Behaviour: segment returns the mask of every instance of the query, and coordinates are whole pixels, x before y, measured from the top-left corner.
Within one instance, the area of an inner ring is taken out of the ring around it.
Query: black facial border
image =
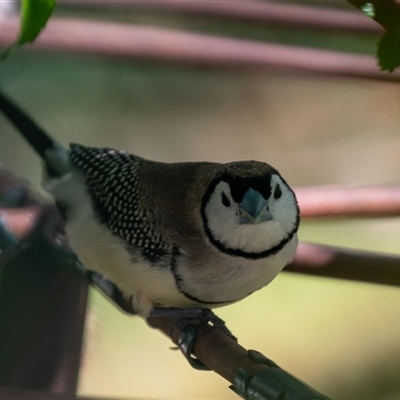
[[[214,238],[208,225],[205,210],[207,203],[217,184],[222,181],[229,182],[224,175],[214,179],[211,183],[202,200],[201,211],[201,215],[204,229],[209,240],[212,244],[222,252],[233,256],[242,257],[248,259],[259,259],[271,257],[276,254],[284,248],[286,244],[290,242],[298,230],[300,222],[300,212],[296,196],[292,189],[287,184],[285,180],[278,174],[283,183],[287,186],[294,196],[296,209],[297,213],[295,227],[291,232],[276,245],[271,248],[261,252],[246,252],[239,249],[233,249],[225,246],[219,241]]]

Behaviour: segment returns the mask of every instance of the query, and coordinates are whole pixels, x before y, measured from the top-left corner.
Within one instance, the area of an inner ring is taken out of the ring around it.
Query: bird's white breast
[[[182,288],[195,297],[203,301],[218,302],[233,302],[242,299],[251,293],[269,284],[293,258],[297,247],[297,235],[295,235],[291,241],[278,253],[269,257],[256,259],[254,260],[239,256],[231,255],[219,252],[207,260],[203,266],[201,264],[196,268],[184,264],[179,266],[179,273],[182,279]]]

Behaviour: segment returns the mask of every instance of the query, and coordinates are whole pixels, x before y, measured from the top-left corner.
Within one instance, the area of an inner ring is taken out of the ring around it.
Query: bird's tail
[[[59,177],[70,171],[70,166],[68,156],[68,151],[52,138],[42,129],[26,114],[3,94],[0,91],[0,109],[14,125],[28,142],[40,156],[43,160],[49,177]]]

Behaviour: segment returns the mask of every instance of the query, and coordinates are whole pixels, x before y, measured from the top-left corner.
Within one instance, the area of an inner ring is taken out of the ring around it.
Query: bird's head
[[[226,164],[222,168],[212,180],[202,201],[202,216],[204,226],[210,242],[223,251],[227,253],[250,258],[262,258],[276,253],[287,243],[292,239],[297,232],[299,223],[299,210],[294,193],[276,169],[265,163],[253,161],[243,161]]]

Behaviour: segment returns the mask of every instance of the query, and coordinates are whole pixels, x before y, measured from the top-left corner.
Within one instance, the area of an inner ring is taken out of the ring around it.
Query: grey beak
[[[268,208],[268,200],[264,199],[260,193],[252,188],[249,188],[245,194],[243,198],[241,203],[239,203],[240,215],[240,224],[255,224],[264,222],[272,220],[272,216]]]

